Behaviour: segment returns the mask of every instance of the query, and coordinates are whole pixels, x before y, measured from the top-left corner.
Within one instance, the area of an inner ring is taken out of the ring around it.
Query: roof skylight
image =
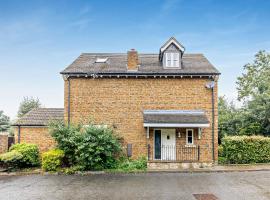
[[[106,63],[108,59],[109,58],[97,58],[95,62],[98,63]]]

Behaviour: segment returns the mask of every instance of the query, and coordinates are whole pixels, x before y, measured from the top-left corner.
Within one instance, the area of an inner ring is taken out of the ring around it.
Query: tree
[[[17,114],[19,118],[26,114],[27,113],[31,110],[35,108],[39,108],[41,105],[41,104],[38,98],[34,99],[36,98],[30,97],[24,97],[22,102],[20,104],[19,109]]]
[[[219,97],[218,102],[218,107],[219,121],[218,125],[219,143],[220,143],[222,138],[226,135],[237,135],[240,129],[242,124],[241,118],[241,113],[239,109],[237,109],[233,103],[233,102],[228,103],[227,98],[226,100],[225,96],[221,96],[223,97]]]
[[[10,127],[10,118],[8,116],[4,115],[4,112],[2,111],[0,111],[0,132],[8,131],[8,130]]]
[[[243,110],[245,114],[245,125],[242,130],[242,133],[253,134],[259,134],[270,135],[270,54],[264,51],[260,51],[255,55],[255,59],[253,63],[250,63],[244,66],[245,72],[239,77],[237,81],[238,99],[244,103]]]

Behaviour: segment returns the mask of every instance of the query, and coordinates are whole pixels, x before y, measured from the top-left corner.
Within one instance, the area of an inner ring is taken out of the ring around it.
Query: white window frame
[[[166,59],[165,63],[166,67],[170,68],[174,68],[175,66],[175,68],[179,67],[180,58],[179,60],[179,58],[180,54],[176,52],[167,52],[169,53],[165,53],[165,59]]]
[[[186,129],[186,145],[194,145],[194,129]],[[188,143],[188,132],[191,131],[192,131],[192,143]]]

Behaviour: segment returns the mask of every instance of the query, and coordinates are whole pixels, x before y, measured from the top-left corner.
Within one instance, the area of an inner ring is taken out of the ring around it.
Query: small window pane
[[[166,67],[179,67],[179,53],[166,53]]]
[[[192,131],[188,131],[188,137],[192,137]]]
[[[187,133],[187,144],[193,144],[193,131],[192,130],[188,130]]]
[[[188,143],[191,144],[193,143],[192,138],[193,137],[188,137]]]

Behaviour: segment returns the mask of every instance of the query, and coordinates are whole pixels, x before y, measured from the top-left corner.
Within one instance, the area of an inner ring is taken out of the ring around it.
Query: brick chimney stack
[[[127,52],[127,64],[128,70],[138,70],[138,63],[139,65],[138,57],[138,53],[135,49],[131,49],[131,50]]]

